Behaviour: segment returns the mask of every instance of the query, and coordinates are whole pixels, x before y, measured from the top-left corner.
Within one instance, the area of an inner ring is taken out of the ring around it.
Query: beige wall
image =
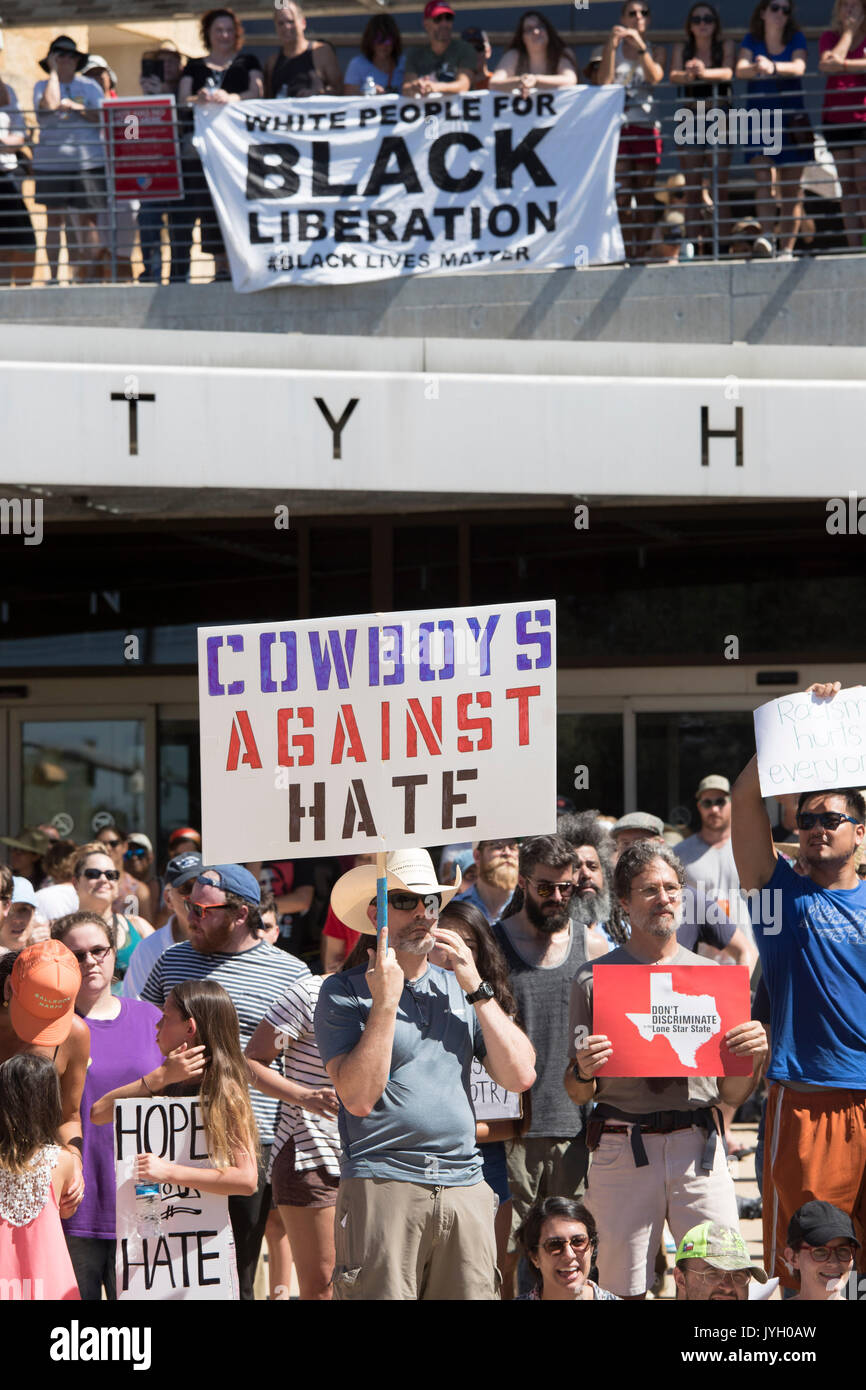
[[[3,29],[4,48],[0,58],[0,76],[14,88],[21,108],[31,108],[34,83],[45,76],[37,63],[47,52],[51,40],[59,32],[67,33],[83,52],[95,52],[103,56],[118,75],[118,95],[135,95],[139,92],[138,79],[141,54],[166,39],[172,39],[184,55],[195,56],[203,52],[198,33],[198,23],[194,19],[162,22],[140,22],[118,25],[68,25],[63,29],[42,27]]]

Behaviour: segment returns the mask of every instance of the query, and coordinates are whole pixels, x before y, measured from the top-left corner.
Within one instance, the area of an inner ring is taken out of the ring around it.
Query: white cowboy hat
[[[460,889],[462,877],[458,866],[456,883],[449,886],[438,883],[430,854],[424,849],[409,848],[392,852],[386,856],[387,891],[407,891],[421,895],[440,894],[443,908]],[[377,868],[375,864],[366,864],[355,867],[343,874],[334,885],[331,894],[331,907],[336,917],[352,930],[365,934],[376,935],[376,927],[367,914],[368,904],[376,899]]]

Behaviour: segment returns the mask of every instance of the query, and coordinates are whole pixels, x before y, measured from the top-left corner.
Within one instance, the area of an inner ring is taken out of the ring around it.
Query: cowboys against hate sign
[[[320,97],[301,100],[231,103],[214,111],[196,109],[196,142],[221,224],[236,290],[249,291],[284,283],[350,283],[412,273],[496,266],[557,268],[617,261],[624,255],[614,195],[614,171],[623,102],[621,86],[518,95],[487,92],[429,99],[379,98],[363,100]]]
[[[530,603],[198,629],[204,856],[207,862],[235,862],[365,852],[554,830],[556,797],[555,606],[551,600]]]

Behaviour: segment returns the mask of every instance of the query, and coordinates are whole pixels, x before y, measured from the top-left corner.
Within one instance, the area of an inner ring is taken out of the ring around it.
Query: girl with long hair
[[[829,30],[822,34],[819,43],[819,70],[827,76],[827,81],[822,116],[823,134],[833,154],[842,187],[842,211],[849,248],[860,249],[866,213],[866,3],[862,0],[835,0]]]
[[[654,215],[652,188],[656,170],[661,163],[662,140],[659,122],[655,116],[655,88],[665,77],[665,49],[652,44],[649,35],[651,12],[646,0],[625,0],[622,6],[620,22],[614,25],[601,52],[597,78],[598,85],[622,85],[626,92],[624,116],[616,168],[617,198],[627,257],[631,260],[645,257],[649,249]]]
[[[61,1120],[60,1093],[56,1071],[49,1059],[33,1054],[16,1054],[0,1065],[0,1277],[6,1290],[14,1280],[18,1298],[31,1300],[78,1300],[80,1296],[60,1220],[59,1205],[78,1180],[77,1161],[56,1142]]]
[[[700,99],[716,108],[729,109],[735,49],[733,40],[724,39],[720,16],[715,6],[703,0],[696,0],[689,10],[685,23],[685,40],[674,45],[669,79],[681,85],[677,96],[691,107]],[[698,247],[701,229],[701,210],[706,186],[711,180],[713,153],[708,145],[680,148],[679,161],[686,179],[685,196],[686,237]],[[731,150],[724,147],[715,151],[719,174],[718,193],[721,218],[720,231],[723,238],[727,235],[730,223],[727,195],[726,175],[731,161]]]
[[[557,89],[576,85],[578,81],[574,57],[551,21],[539,11],[528,10],[520,16],[510,43],[489,81],[489,89],[496,91],[518,91],[524,97],[533,89]]]
[[[175,986],[167,997],[157,1029],[157,1042],[165,1061],[150,1073],[101,1097],[90,1110],[93,1124],[110,1123],[116,1099],[153,1097],[159,1094],[200,1096],[211,1168],[201,1168],[170,1162],[151,1154],[139,1154],[136,1161],[136,1181],[168,1182],[220,1195],[254,1195],[258,1182],[257,1164],[258,1138],[248,1091],[250,1073],[241,1050],[237,1013],[230,997],[220,984],[205,979],[185,981]]]
[[[742,40],[735,71],[736,78],[747,79],[747,106],[769,113],[775,128],[780,112],[782,116],[781,147],[776,154],[765,154],[763,140],[755,140],[746,159],[754,168],[756,177],[756,211],[764,233],[772,245],[777,205],[780,211],[777,230],[780,259],[792,259],[802,213],[801,182],[803,164],[811,161],[814,154],[813,138],[804,104],[801,79],[806,70],[807,42],[798,25],[793,0],[760,0],[751,17],[749,33]]]

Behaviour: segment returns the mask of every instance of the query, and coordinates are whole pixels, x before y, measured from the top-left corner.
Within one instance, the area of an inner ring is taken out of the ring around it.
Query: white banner
[[[807,691],[784,696],[763,705],[753,712],[761,793],[765,796],[778,796],[788,793],[853,787],[858,789],[866,785],[866,687],[858,686],[840,692],[830,699],[820,699]]]
[[[208,1156],[199,1100],[167,1097],[150,1100],[127,1100],[116,1102],[114,1116],[117,1242],[116,1263],[117,1296],[119,1300],[237,1300],[238,1292],[234,1245],[226,1198],[167,1182],[159,1184],[158,1228],[148,1220],[136,1197],[134,1172],[136,1154],[147,1152],[188,1167],[214,1167]]]
[[[352,283],[417,273],[491,267],[558,268],[615,262],[625,257],[614,194],[614,173],[624,96],[622,87],[580,88],[521,96],[485,92],[427,99],[315,97],[299,101],[251,101],[195,110],[196,142],[222,228],[236,290],[247,292],[283,284]]]
[[[540,602],[199,629],[199,676],[204,857],[210,863],[313,857],[446,844],[461,840],[552,832],[555,827],[556,771],[555,604]]]

